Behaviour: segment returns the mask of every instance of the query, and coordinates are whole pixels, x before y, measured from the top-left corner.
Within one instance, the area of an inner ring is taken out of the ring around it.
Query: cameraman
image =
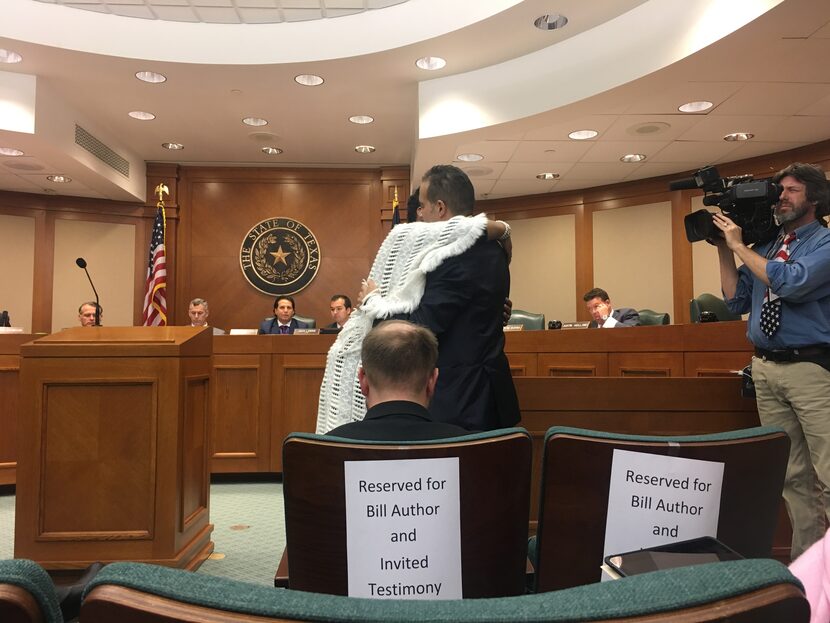
[[[773,207],[775,219],[781,230],[776,240],[749,248],[742,242],[742,230],[729,217],[715,213],[712,220],[723,236],[710,241],[718,248],[722,287],[726,304],[734,313],[749,313],[748,337],[755,347],[752,369],[761,424],[783,427],[789,435],[791,446],[783,494],[793,529],[791,555],[794,559],[825,533],[825,515],[830,511],[830,231],[823,219],[830,211],[827,180],[822,169],[815,165],[794,163],[776,174],[772,180],[782,186],[779,201]],[[734,255],[741,259],[744,265],[737,269]]]

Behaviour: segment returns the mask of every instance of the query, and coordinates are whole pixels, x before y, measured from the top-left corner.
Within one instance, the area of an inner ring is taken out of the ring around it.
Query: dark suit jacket
[[[418,308],[405,318],[429,328],[435,333],[439,341],[438,380],[430,412],[436,420],[455,424],[471,431],[495,429],[515,425],[520,419],[518,403],[507,359],[504,353],[503,311],[504,301],[509,292],[510,278],[506,255],[501,246],[482,237],[476,244],[461,255],[448,259],[434,271],[427,275],[424,294]]]
[[[271,318],[263,320],[260,325],[258,333],[261,334],[280,334],[279,323],[275,316]],[[298,321],[294,318],[292,318],[289,327],[288,334],[293,334],[295,329],[300,328],[308,328],[305,322]]]
[[[612,310],[612,317],[620,323],[612,328],[637,326],[640,324],[638,312],[632,308],[620,308]],[[595,321],[591,321],[588,328],[596,328],[599,326]]]
[[[378,404],[368,410],[363,421],[344,424],[329,431],[328,435],[360,440],[399,441],[410,441],[449,438],[468,434],[467,430],[455,425],[434,421],[428,410],[419,404],[407,401],[391,401]]]

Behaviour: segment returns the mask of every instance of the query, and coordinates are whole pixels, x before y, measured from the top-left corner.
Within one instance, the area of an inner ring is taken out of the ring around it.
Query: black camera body
[[[775,237],[778,228],[773,215],[773,207],[779,200],[782,187],[768,179],[755,181],[751,175],[736,176],[721,178],[715,166],[706,166],[697,171],[692,178],[670,182],[670,190],[678,190],[699,188],[704,191],[703,205],[716,206],[737,225],[742,228],[742,239],[745,244],[750,244],[769,241]],[[720,236],[720,230],[713,224],[711,212],[702,209],[686,216],[684,222],[688,242],[694,242]]]

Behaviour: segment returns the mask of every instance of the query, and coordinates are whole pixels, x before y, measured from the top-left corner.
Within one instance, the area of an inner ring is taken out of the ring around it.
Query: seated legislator
[[[308,328],[306,323],[299,321],[294,318],[295,312],[295,306],[293,297],[289,296],[280,296],[275,299],[274,306],[274,314],[273,318],[263,320],[258,331],[259,334],[293,334],[295,329],[302,328]]]
[[[341,329],[348,319],[352,312],[352,304],[350,298],[344,294],[334,294],[330,300],[330,309],[333,322],[323,328],[330,330],[337,330]]]
[[[85,327],[96,326],[96,306],[98,310],[98,321],[100,326],[103,316],[103,308],[93,301],[89,302],[85,302],[79,306],[79,322],[81,327]]]
[[[209,308],[208,303],[205,299],[199,298],[195,298],[189,303],[188,313],[190,320],[190,326],[195,327],[207,327],[208,325]],[[214,335],[224,335],[225,331],[214,326],[212,329]]]
[[[638,326],[640,322],[638,311],[631,308],[624,308],[614,309],[607,292],[600,288],[593,288],[582,297],[592,318],[588,328],[609,328]]]
[[[453,424],[434,421],[427,408],[434,393],[439,372],[436,366],[438,355],[438,340],[429,329],[403,320],[389,320],[379,324],[366,335],[361,347],[362,367],[358,369],[358,380],[368,408],[364,420],[344,424],[329,431],[328,435],[361,440],[406,441],[437,439],[466,435],[470,432]]]

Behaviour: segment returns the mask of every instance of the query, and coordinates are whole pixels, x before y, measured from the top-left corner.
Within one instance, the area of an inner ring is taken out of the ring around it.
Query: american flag
[[[393,212],[392,215],[392,227],[393,227],[400,223],[400,217],[398,208],[399,204],[397,186],[395,186],[394,191],[394,197],[392,207]]]
[[[167,322],[166,281],[165,232],[165,220],[163,207],[159,206],[155,220],[150,244],[143,311],[143,326],[165,326]]]

